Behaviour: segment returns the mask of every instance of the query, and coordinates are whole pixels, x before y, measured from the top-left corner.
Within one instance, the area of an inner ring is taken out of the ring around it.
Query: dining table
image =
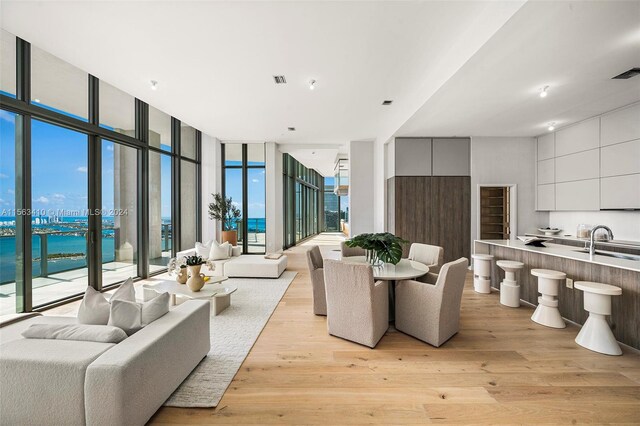
[[[389,290],[389,321],[392,322],[395,318],[395,286],[397,281],[413,279],[423,276],[429,272],[429,267],[419,262],[404,258],[396,265],[389,263],[382,263],[381,265],[372,267],[374,280],[380,280],[387,281]],[[341,259],[346,262],[359,263],[366,264],[370,263],[365,256],[349,256]]]

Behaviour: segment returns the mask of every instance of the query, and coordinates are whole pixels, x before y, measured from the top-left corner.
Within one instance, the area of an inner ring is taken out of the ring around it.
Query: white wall
[[[384,206],[380,207],[380,212],[375,213],[375,195],[374,186],[383,191],[382,184],[378,182],[383,180],[384,156],[377,157],[374,152],[376,144],[372,141],[350,141],[349,146],[349,221],[350,235],[354,236],[363,233],[375,232],[375,217],[383,213]],[[374,166],[376,157],[383,165],[377,168],[382,170],[374,173]]]
[[[207,241],[216,238],[220,235],[219,231],[220,227],[217,221],[210,220],[208,216],[208,205],[212,200],[212,193],[221,192],[221,142],[216,138],[202,133],[201,151],[202,157],[201,161],[202,173],[202,241]]]
[[[373,166],[374,175],[372,184],[374,193],[373,202],[374,219],[372,232],[384,232],[386,220],[386,167],[385,154],[386,146],[384,142],[376,141],[373,144],[374,153]]]
[[[282,156],[277,144],[273,142],[269,142],[265,144],[266,159],[266,241],[266,253],[281,251],[283,247],[283,182],[282,175],[283,171]]]
[[[549,225],[558,228],[563,229],[563,234],[567,234],[576,235],[576,229],[578,224],[585,224],[593,226],[598,225],[605,225],[611,227],[615,240],[623,240],[640,242],[640,211],[593,211],[589,212],[575,211],[558,211],[549,213]]]
[[[512,235],[523,235],[527,232],[533,232],[540,226],[546,226],[549,222],[549,212],[535,212],[535,157],[536,147],[535,138],[499,137],[471,137],[471,229],[472,251],[473,253],[473,240],[479,238],[477,222],[478,218],[478,184],[517,184],[517,229],[512,229]]]

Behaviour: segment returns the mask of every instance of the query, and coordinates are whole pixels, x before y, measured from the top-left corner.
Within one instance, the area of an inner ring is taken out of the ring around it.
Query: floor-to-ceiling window
[[[290,247],[307,238],[320,232],[323,227],[324,217],[322,213],[324,202],[323,196],[324,178],[317,172],[304,166],[288,154],[283,154],[283,196],[284,244],[285,248]]]
[[[324,231],[333,232],[340,231],[340,221],[339,214],[340,210],[339,203],[339,197],[334,192],[334,177],[325,177],[324,182]]]
[[[0,314],[25,311],[48,306],[83,293],[88,284],[99,290],[122,282],[128,277],[146,277],[151,273],[164,271],[169,258],[178,250],[192,247],[200,233],[200,151],[201,135],[199,131],[44,51],[2,30],[0,34],[1,63],[0,98]]]
[[[243,246],[243,253],[265,253],[266,221],[265,153],[264,144],[240,144],[228,143],[223,145],[224,182],[223,189],[224,196],[232,199],[233,203],[241,211],[241,216],[233,225],[232,229],[237,231],[238,245]]]

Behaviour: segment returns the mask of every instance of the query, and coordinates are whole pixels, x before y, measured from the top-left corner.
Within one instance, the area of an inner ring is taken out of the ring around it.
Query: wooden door
[[[470,176],[447,176],[445,177],[431,177],[431,188],[429,224],[430,243],[444,248],[444,263],[463,257],[470,258],[470,180]]]

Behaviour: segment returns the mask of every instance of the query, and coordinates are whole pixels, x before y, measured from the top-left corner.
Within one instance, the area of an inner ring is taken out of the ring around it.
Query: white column
[[[374,176],[377,174],[374,171],[374,155],[375,141],[351,141],[349,144],[349,228],[351,236],[375,231],[375,222],[374,187],[376,183]]]
[[[265,143],[266,163],[266,177],[265,181],[266,185],[266,252],[269,253],[281,251],[283,247],[283,180],[282,176],[283,172],[282,155],[276,143],[272,142]]]
[[[217,221],[209,219],[208,210],[208,206],[212,199],[212,193],[216,193],[221,192],[222,167],[221,162],[221,144],[220,140],[216,138],[202,133],[201,154],[202,180],[201,184],[202,192],[202,234],[201,239],[206,242],[212,239],[219,239],[220,231],[220,227]]]

